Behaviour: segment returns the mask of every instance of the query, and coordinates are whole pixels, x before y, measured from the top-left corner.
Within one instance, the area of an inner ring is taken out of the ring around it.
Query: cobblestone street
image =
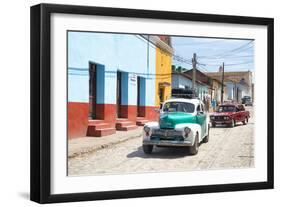
[[[163,148],[155,147],[151,155],[144,154],[142,147],[142,136],[136,137],[129,140],[96,151],[91,153],[87,153],[68,159],[68,176],[104,174],[108,173],[111,174],[136,173],[151,172],[158,172],[196,170],[226,169],[233,168],[245,168],[254,167],[254,116],[252,107],[246,107],[250,111],[251,117],[247,125],[243,125],[242,123],[238,123],[236,127],[232,128],[228,128],[227,126],[219,126],[210,129],[210,140],[207,144],[201,143],[198,154],[194,156],[189,155],[187,148]]]

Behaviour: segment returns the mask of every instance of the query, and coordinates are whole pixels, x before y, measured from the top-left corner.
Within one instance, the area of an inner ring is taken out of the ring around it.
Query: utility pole
[[[222,68],[222,80],[221,93],[221,105],[223,103],[223,99],[224,89],[224,63],[223,61]]]
[[[193,68],[192,83],[192,89],[195,90],[196,78],[196,63],[197,65],[196,53],[193,54],[192,63]]]

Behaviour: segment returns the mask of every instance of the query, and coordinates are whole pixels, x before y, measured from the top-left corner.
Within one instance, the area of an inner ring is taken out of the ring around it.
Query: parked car
[[[242,122],[245,126],[247,124],[250,117],[250,115],[249,111],[246,111],[244,106],[242,105],[244,104],[238,104],[226,103],[228,104],[223,104],[219,106],[217,111],[214,113],[210,115],[210,119],[212,126],[212,127],[216,127],[216,125],[221,124],[229,125],[230,127],[234,127],[238,122]]]
[[[143,149],[144,153],[148,154],[152,153],[154,146],[171,146],[169,147],[177,146],[188,147],[190,154],[194,155],[198,153],[199,145],[200,142],[208,142],[209,138],[209,117],[207,112],[205,111],[203,101],[196,99],[191,99],[178,98],[174,99],[171,99],[164,102],[162,107],[160,110],[160,115],[159,122],[149,122],[144,125],[143,132]]]
[[[244,96],[242,99],[242,104],[245,104],[245,106],[252,106],[253,105],[252,100],[253,99],[249,96]]]

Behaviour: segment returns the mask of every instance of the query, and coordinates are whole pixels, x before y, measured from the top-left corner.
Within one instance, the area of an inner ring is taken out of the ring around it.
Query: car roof
[[[231,106],[236,107],[237,105],[238,104],[229,103],[226,103],[218,105],[221,106]]]
[[[197,104],[202,103],[202,101],[198,99],[192,99],[178,98],[175,98],[167,100],[163,103],[172,102],[179,102],[192,103],[196,105],[199,105]]]
[[[237,107],[243,104],[235,103],[225,103],[218,106],[230,106]]]

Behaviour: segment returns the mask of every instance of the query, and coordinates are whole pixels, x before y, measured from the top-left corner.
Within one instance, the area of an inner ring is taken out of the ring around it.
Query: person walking
[[[213,111],[214,113],[216,110],[217,104],[215,99],[213,99],[211,103]]]

